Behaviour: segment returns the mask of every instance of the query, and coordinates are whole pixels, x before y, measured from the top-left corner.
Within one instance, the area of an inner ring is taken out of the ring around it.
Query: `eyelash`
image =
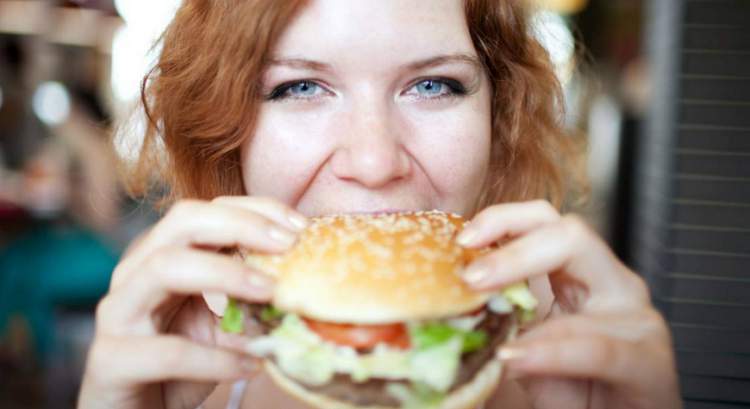
[[[428,81],[445,85],[450,89],[448,93],[432,97],[416,97],[416,99],[423,100],[437,100],[447,98],[454,98],[464,96],[468,94],[465,86],[460,81],[449,78],[441,77],[430,77],[419,79],[411,84],[406,91],[410,90],[418,85]],[[306,100],[312,100],[320,97],[300,97],[287,94],[291,88],[304,83],[308,83],[321,88],[327,91],[324,86],[314,80],[294,80],[282,84],[273,89],[269,94],[264,98],[269,101],[282,101],[287,99]]]
[[[271,101],[279,101],[287,99],[294,99],[303,100],[316,99],[315,97],[311,98],[305,97],[296,97],[288,94],[288,92],[292,87],[306,83],[325,89],[322,85],[317,82],[313,80],[294,80],[282,84],[278,86],[267,95],[264,99]]]
[[[416,99],[421,100],[438,100],[448,98],[455,98],[462,97],[468,94],[466,87],[459,81],[454,79],[442,77],[428,77],[426,78],[421,78],[412,83],[409,87],[407,91],[421,84],[429,81],[442,84],[448,87],[449,89],[448,93],[442,94],[432,97],[417,96]]]

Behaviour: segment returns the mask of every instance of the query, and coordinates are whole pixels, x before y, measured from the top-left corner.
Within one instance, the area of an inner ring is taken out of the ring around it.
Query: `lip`
[[[308,214],[308,217],[321,217],[337,215],[383,215],[401,213],[413,213],[430,210],[433,208],[426,208],[418,207],[410,208],[406,207],[402,208],[395,207],[389,208],[382,208],[368,209],[364,207],[355,208],[353,209],[326,209],[326,211],[314,213],[315,214]]]
[[[361,211],[347,212],[350,214],[362,214],[366,215],[379,214],[391,214],[395,213],[414,212],[419,211],[419,209],[409,209],[389,208],[374,210],[366,211]]]

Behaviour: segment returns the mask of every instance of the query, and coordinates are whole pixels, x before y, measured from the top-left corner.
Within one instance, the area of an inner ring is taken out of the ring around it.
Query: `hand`
[[[550,314],[547,318],[498,351],[498,357],[505,362],[506,373],[520,381],[535,409],[560,408],[623,408],[633,409],[680,408],[681,404],[670,335],[664,320],[651,304],[647,288],[642,279],[620,262],[601,239],[576,216],[562,216],[546,201],[493,205],[479,213],[457,238],[466,247],[483,247],[500,240],[511,238],[508,243],[490,252],[467,267],[463,277],[473,288],[483,291],[494,290],[521,280],[548,275],[555,298]]]
[[[267,301],[271,297],[273,284],[270,278],[251,269],[232,257],[218,254],[215,249],[228,246],[238,246],[265,252],[279,252],[288,248],[306,223],[304,217],[281,204],[267,199],[247,197],[224,197],[211,202],[185,201],[177,203],[153,229],[135,245],[114,271],[110,291],[101,301],[96,311],[96,334],[89,354],[78,404],[78,408],[195,408],[212,392],[218,382],[252,376],[259,369],[254,359],[242,353],[243,336],[224,334],[219,328],[218,319],[208,308],[200,294],[204,291],[218,292],[249,301]]]

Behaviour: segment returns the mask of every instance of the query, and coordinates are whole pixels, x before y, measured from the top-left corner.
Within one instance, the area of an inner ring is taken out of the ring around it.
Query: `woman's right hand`
[[[244,337],[223,333],[219,327],[219,319],[210,311],[200,294],[205,291],[222,293],[247,301],[268,301],[272,294],[273,280],[230,256],[221,255],[215,250],[223,247],[236,246],[263,252],[281,252],[293,244],[297,234],[306,224],[305,217],[286,206],[270,199],[247,197],[222,197],[211,202],[193,201],[178,202],[155,227],[134,246],[115,269],[109,293],[99,303],[96,314],[96,332],[89,354],[78,403],[78,408],[196,408],[210,394],[218,383],[251,376],[259,369],[254,359],[242,351]]]

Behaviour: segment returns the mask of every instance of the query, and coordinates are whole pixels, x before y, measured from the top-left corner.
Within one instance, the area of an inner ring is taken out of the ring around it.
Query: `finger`
[[[129,255],[118,265],[113,274],[112,285],[114,289],[134,271],[134,266],[139,264],[157,248],[178,245],[187,246],[191,245],[198,246],[221,247],[238,246],[258,251],[272,253],[285,251],[295,243],[298,234],[259,214],[236,206],[226,206],[197,201],[182,201],[175,205],[165,217],[135,246],[130,250]]]
[[[296,241],[296,234],[278,223],[255,212],[235,206],[219,205],[196,201],[184,201],[177,204],[154,229],[152,233],[146,239],[149,248],[153,248],[168,245],[180,245],[239,246],[266,252],[279,252],[287,249]]]
[[[554,222],[560,219],[559,212],[547,201],[539,200],[529,202],[500,204],[489,207],[478,213],[457,237],[458,243],[464,246],[476,248],[483,247],[495,242],[504,237],[518,235],[548,223]]]
[[[620,263],[605,244],[576,217],[566,216],[559,221],[539,228],[480,258],[467,267],[463,276],[470,286],[479,290],[494,290],[531,277],[558,272],[566,275],[585,286],[591,294],[593,304],[602,303],[602,308],[614,304],[621,306],[621,302],[639,306],[648,305],[648,295],[645,285],[637,276]]]
[[[582,379],[575,381],[568,378],[553,377],[533,378],[525,378],[521,377],[518,382],[524,390],[525,396],[529,397],[533,408],[558,408],[562,409],[575,408],[602,408],[607,406],[597,404],[595,398],[591,398],[591,384],[588,380]]]
[[[257,271],[230,257],[203,251],[178,247],[170,247],[154,253],[140,265],[135,267],[138,271],[103,299],[97,312],[103,315],[96,321],[114,328],[126,328],[135,321],[149,320],[153,318],[153,312],[175,294],[199,294],[203,291],[221,292],[240,299],[264,302],[269,300],[273,293],[273,279]]]
[[[668,352],[671,342],[665,321],[653,307],[630,313],[584,315],[580,314],[551,319],[524,333],[515,340],[499,347],[497,355],[500,359],[512,362],[508,370],[516,378],[531,374],[582,376],[577,370],[586,370],[585,376],[628,376],[627,372],[633,368],[627,367],[633,353],[648,354],[655,349],[650,346],[659,345],[665,346],[663,350]],[[672,361],[669,355],[652,354],[652,360],[668,364]],[[606,365],[614,368],[612,373],[596,372]]]
[[[248,347],[256,337],[263,335],[262,330],[257,323],[250,322],[252,328],[249,330],[246,328],[243,334],[237,334],[229,333],[221,329],[218,324],[217,327],[214,331],[214,337],[216,345],[222,348],[240,353],[248,354]]]
[[[555,300],[555,296],[551,286],[549,276],[545,275],[532,277],[528,278],[528,287],[534,297],[537,301],[537,306],[535,310],[535,315],[534,319],[524,324],[526,326],[545,319],[551,312]]]
[[[222,196],[213,200],[214,203],[229,206],[234,206],[258,213],[284,226],[293,231],[300,231],[306,228],[309,224],[308,220],[305,216],[286,205],[272,198],[244,196]]]
[[[112,337],[101,340],[93,347],[89,359],[89,368],[101,368],[105,372],[96,376],[129,384],[139,384],[170,380],[183,380],[207,382],[219,382],[251,377],[260,369],[257,359],[244,354],[206,346],[191,342],[178,336],[162,336],[158,337]]]
[[[592,378],[615,383],[623,383],[630,382],[633,373],[644,368],[637,368],[643,360],[644,351],[632,342],[608,336],[587,334],[562,338],[528,341],[520,341],[501,348],[496,355],[502,360],[514,376],[519,377],[540,375],[558,377]]]
[[[608,336],[631,342],[640,342],[645,339],[654,338],[668,341],[668,335],[664,321],[660,314],[653,309],[649,308],[634,312],[598,314],[579,314],[560,317],[548,320],[525,332],[516,339],[520,343],[542,340],[562,339],[577,336]]]

